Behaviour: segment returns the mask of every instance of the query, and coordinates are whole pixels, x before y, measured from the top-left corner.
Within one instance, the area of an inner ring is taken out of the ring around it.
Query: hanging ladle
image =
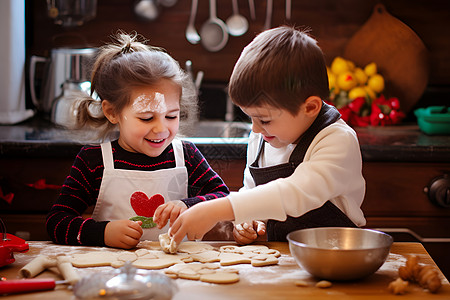
[[[210,0],[210,17],[203,25],[200,32],[201,40],[202,44],[207,50],[212,52],[216,52],[222,49],[226,44],[228,40],[228,33],[226,24],[216,16],[216,0]]]
[[[197,11],[198,1],[199,0],[192,0],[190,17],[189,18],[188,26],[187,26],[185,35],[187,40],[192,44],[198,44],[200,40],[200,37],[196,30],[194,25]]]
[[[232,5],[233,13],[226,21],[226,26],[227,24],[229,34],[233,36],[240,36],[247,32],[248,28],[248,23],[247,19],[243,16],[239,14],[238,4],[237,0],[232,0]]]

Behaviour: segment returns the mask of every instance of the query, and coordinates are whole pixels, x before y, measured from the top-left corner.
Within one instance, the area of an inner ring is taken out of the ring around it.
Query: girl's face
[[[280,148],[296,142],[310,126],[314,120],[310,116],[305,110],[304,104],[302,104],[299,111],[296,115],[292,115],[288,110],[277,108],[268,104],[265,104],[260,106],[245,107],[241,107],[242,111],[250,117],[252,121],[252,131],[256,133],[261,133],[265,141],[275,148]]]
[[[172,141],[178,132],[179,126],[181,88],[168,79],[162,79],[153,87],[136,88],[131,94],[131,101],[130,105],[126,106],[119,115],[117,122],[120,130],[119,143],[123,148],[131,152],[143,153],[151,157],[156,157],[160,155]]]

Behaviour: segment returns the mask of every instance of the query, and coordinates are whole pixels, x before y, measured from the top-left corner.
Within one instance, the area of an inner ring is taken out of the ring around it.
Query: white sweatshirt
[[[234,212],[236,224],[257,220],[275,219],[283,222],[288,216],[297,217],[303,215],[309,211],[321,207],[328,199],[345,213],[357,226],[363,226],[366,222],[361,207],[365,192],[365,181],[362,175],[362,161],[359,143],[355,131],[340,119],[318,133],[307,150],[303,162],[299,164],[291,176],[275,180],[263,185],[256,186],[248,168],[256,158],[261,136],[252,132],[249,138],[247,153],[247,165],[244,172],[244,185],[239,192],[232,193],[228,196]],[[266,167],[287,162],[296,145],[291,144],[283,148],[275,148],[266,142],[264,152],[260,158],[259,167]]]

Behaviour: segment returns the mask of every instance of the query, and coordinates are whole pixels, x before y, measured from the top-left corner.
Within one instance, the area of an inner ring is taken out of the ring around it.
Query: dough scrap
[[[164,233],[159,235],[159,240],[161,249],[166,253],[171,254],[175,254],[177,251],[177,246],[173,238],[170,237],[168,233]]]
[[[112,262],[117,260],[117,253],[106,251],[99,251],[95,252],[82,253],[74,254],[71,260],[73,266],[82,268],[89,267],[110,266]]]

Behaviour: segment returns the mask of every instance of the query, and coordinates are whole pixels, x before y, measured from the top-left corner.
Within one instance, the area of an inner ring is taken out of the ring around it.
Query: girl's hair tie
[[[131,42],[129,42],[124,46],[123,46],[121,50],[121,54],[124,54],[132,52],[131,49],[132,51],[131,46]]]

